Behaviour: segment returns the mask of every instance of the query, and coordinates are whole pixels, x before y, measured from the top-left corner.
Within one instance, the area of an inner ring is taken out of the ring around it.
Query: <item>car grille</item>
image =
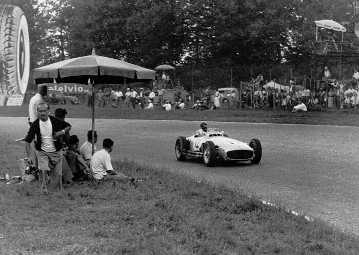
[[[232,159],[237,159],[239,160],[244,159],[248,159],[253,157],[253,151],[243,150],[233,150],[235,151],[231,151],[227,152],[227,158]]]

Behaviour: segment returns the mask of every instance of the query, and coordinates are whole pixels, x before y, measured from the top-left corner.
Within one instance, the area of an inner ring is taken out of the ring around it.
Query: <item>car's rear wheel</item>
[[[257,164],[261,161],[262,153],[262,147],[260,141],[257,139],[251,139],[249,143],[249,145],[252,149],[253,148],[254,153],[254,157],[251,161],[252,164]]]
[[[187,155],[186,151],[188,150],[188,145],[187,147],[188,142],[185,137],[181,137],[183,136],[177,138],[175,145],[175,151],[176,157],[179,161],[183,161],[186,160]]]
[[[214,144],[212,141],[208,141],[204,144],[203,149],[203,160],[206,166],[213,166],[216,160],[216,154]]]

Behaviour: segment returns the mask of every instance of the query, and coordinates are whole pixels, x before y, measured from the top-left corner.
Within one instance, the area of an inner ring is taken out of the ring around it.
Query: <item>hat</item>
[[[200,124],[200,126],[201,128],[207,126],[207,123],[203,122]]]

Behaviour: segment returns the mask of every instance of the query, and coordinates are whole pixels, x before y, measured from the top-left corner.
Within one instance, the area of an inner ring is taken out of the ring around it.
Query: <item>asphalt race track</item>
[[[281,205],[308,216],[322,219],[344,230],[359,234],[359,142],[359,127],[294,125],[207,122],[209,127],[217,127],[225,131],[231,137],[246,142],[253,138],[257,138],[261,141],[263,149],[263,157],[260,165],[252,165],[247,163],[226,165],[209,168],[199,161],[192,161],[181,162],[177,161],[174,152],[174,145],[176,138],[180,135],[187,136],[199,128],[199,122],[173,121],[115,120],[96,120],[96,129],[99,134],[99,141],[96,147],[100,148],[104,138],[110,137],[116,142],[112,154],[113,159],[132,159],[137,162],[159,167],[164,170],[178,172],[200,181],[205,180],[212,183],[225,185],[234,189],[240,189],[250,194],[254,194],[267,201]],[[23,136],[27,131],[26,118],[0,118],[0,135],[7,134],[15,139]],[[67,119],[73,126],[71,133],[79,136],[81,143],[85,140],[87,130],[91,128],[91,119]]]

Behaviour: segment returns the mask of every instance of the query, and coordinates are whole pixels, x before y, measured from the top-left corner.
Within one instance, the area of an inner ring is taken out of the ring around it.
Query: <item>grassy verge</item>
[[[96,108],[95,117],[98,119],[104,119],[108,118],[115,119],[140,119],[163,120],[205,120],[218,121],[241,122],[267,123],[298,124],[333,125],[359,126],[359,109],[331,110],[324,109],[302,113],[293,113],[287,110],[234,110],[229,110],[225,109],[209,111],[175,110],[167,112],[157,107],[155,110],[127,109],[101,108]],[[73,106],[71,105],[51,105],[51,111],[53,112],[59,107],[67,109],[68,113],[68,118],[91,118],[92,114],[92,110],[84,105]],[[0,116],[7,117],[24,117],[28,116],[28,105],[24,105],[19,107],[0,107]]]
[[[49,196],[41,195],[38,182],[8,185],[0,184],[1,199],[0,216],[0,254],[6,254],[359,254],[359,240],[325,225],[319,221],[308,222],[303,218],[288,213],[283,209],[263,205],[259,200],[219,187],[214,187],[205,183],[193,181],[186,178],[136,164],[130,161],[115,162],[115,167],[126,173],[142,180],[137,188],[128,183],[111,181],[98,183],[92,182],[79,183],[66,187],[64,191],[52,191]]]
[[[52,191],[49,196],[41,195],[38,182],[8,185],[0,181],[0,254],[359,254],[359,242],[358,238],[327,225],[318,220],[308,221],[302,217],[294,216],[282,208],[276,208],[264,205],[258,200],[219,186],[215,187],[164,171],[137,164],[131,161],[114,162],[115,168],[142,180],[137,188],[127,183],[119,182],[85,182],[67,186],[64,191]],[[330,111],[295,114],[283,111],[210,111],[198,112],[189,110],[168,112],[157,110],[153,111],[106,109],[98,109],[97,118],[169,119],[235,121],[352,125],[357,125],[356,111]],[[0,148],[0,158],[1,172],[7,172],[13,175],[20,173],[13,159],[23,157],[23,145],[13,143],[13,139],[0,135],[3,144]],[[68,117],[91,117],[91,111],[83,106],[65,106],[69,113]],[[10,108],[0,108],[0,116],[27,116],[27,106]]]

